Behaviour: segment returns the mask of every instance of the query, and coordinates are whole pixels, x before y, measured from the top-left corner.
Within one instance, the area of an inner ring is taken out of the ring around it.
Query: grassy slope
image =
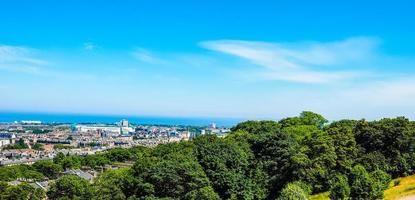
[[[384,195],[385,198],[383,199],[388,200],[398,199],[398,198],[407,196],[411,195],[415,195],[415,175],[411,175],[413,176],[401,177],[403,178],[394,179],[394,181],[391,182],[391,187],[385,191]],[[401,180],[400,181],[399,185],[395,186],[393,186],[393,184],[395,180],[399,180]]]
[[[390,188],[385,191],[384,194],[384,199],[387,200],[396,200],[402,197],[413,195],[415,195],[415,175],[394,179],[391,183]],[[329,200],[329,192],[324,192],[326,193],[315,194],[317,195],[312,195],[309,200]],[[395,186],[394,187],[394,183],[396,180],[400,180],[400,181],[399,185]]]
[[[313,195],[310,197],[310,200],[330,200],[329,196],[329,192],[323,192],[325,193],[321,193]]]

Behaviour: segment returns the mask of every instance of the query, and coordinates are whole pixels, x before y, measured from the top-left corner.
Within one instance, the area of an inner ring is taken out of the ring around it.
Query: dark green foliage
[[[387,160],[384,155],[380,152],[369,152],[371,153],[363,154],[361,156],[356,159],[356,162],[360,164],[364,167],[369,171],[373,171],[379,169],[386,171],[390,168],[389,164]]]
[[[61,152],[60,152],[53,158],[53,162],[59,164],[57,163],[61,163],[65,157],[65,155]]]
[[[376,170],[372,172],[371,171],[370,175],[372,179],[372,180],[377,187],[376,190],[377,190],[376,193],[378,193],[383,196],[383,191],[387,189],[391,180],[392,180],[390,175],[385,172],[381,170]]]
[[[63,160],[62,160],[60,164],[62,165],[63,169],[79,169],[81,166],[82,158],[81,158],[78,156],[65,156]]]
[[[232,140],[220,139],[213,135],[208,135],[200,137],[195,140],[197,157],[204,170],[212,183],[213,187],[220,197],[224,199],[230,198],[243,199],[247,199],[264,198],[257,195],[263,195],[261,189],[250,176],[251,168],[250,167],[250,163],[254,156],[251,152],[248,146],[240,145]]]
[[[117,200],[126,199],[126,194],[128,194],[128,190],[129,188],[128,184],[128,179],[129,173],[127,169],[119,169],[117,170],[111,170],[103,173],[95,180],[94,185],[94,190],[95,192],[94,199],[101,200]]]
[[[43,148],[43,144],[37,143],[36,143],[32,145],[32,149],[37,150],[45,150]]]
[[[374,169],[380,168],[389,172],[394,177],[412,174],[414,167],[413,160],[414,156],[413,155],[415,135],[415,130],[414,123],[403,117],[397,117],[399,118],[390,119],[386,118],[378,121],[368,122],[364,120],[359,121],[356,126],[355,131],[356,142],[357,142],[360,148],[361,157],[371,153],[382,154],[386,161],[386,165],[387,166],[367,166]],[[370,163],[365,163],[363,164],[367,165]],[[381,163],[373,163],[377,165]]]
[[[54,149],[72,149],[76,147],[70,145],[64,144],[55,144],[54,147]]]
[[[41,173],[37,171],[36,170],[33,166],[25,165],[16,165],[14,166],[1,167],[0,170],[0,181],[12,181],[17,179],[18,178],[23,178],[37,180],[41,180],[45,178],[45,176]]]
[[[352,171],[350,177],[351,194],[349,195],[354,199],[369,199],[367,200],[379,198],[378,197],[374,195],[373,184],[372,180],[369,174],[365,169],[364,167],[360,166],[355,166]]]
[[[36,189],[30,185],[26,183],[22,183],[18,185],[15,186],[9,185],[2,183],[1,186],[0,195],[0,199],[5,200],[29,200],[27,199],[34,200],[40,200],[45,199],[46,195],[43,189],[37,188]]]
[[[107,158],[112,161],[124,162],[132,159],[134,155],[133,154],[132,152],[127,149],[121,148],[116,148],[109,150],[106,154]]]
[[[345,200],[349,199],[350,193],[350,188],[347,177],[343,175],[339,174],[338,173],[330,182],[331,186],[330,187],[330,197],[331,199],[340,200]]]
[[[303,111],[300,115],[299,117],[291,117],[280,120],[281,127],[283,128],[291,126],[304,125],[308,125],[315,126],[319,128],[322,128],[324,124],[328,122],[324,117],[316,113],[315,113],[308,111]]]
[[[193,141],[163,144],[153,148],[135,147],[128,149],[116,148],[95,155],[83,156],[70,156],[60,153],[51,161],[40,161],[31,166],[21,165],[0,168],[0,181],[12,181],[18,178],[29,178],[37,180],[58,178],[64,169],[88,167],[102,171],[104,166],[124,162],[135,162],[132,167],[115,170],[105,171],[95,178],[93,184],[75,176],[64,176],[53,182],[48,193],[49,199],[120,199],[138,200],[182,199],[186,200],[253,199],[307,199],[310,194],[330,190],[332,199],[381,199],[392,177],[403,176],[413,174],[415,169],[415,123],[401,117],[370,122],[366,121],[343,120],[327,124],[327,120],[319,114],[304,111],[300,116],[286,118],[279,121],[249,121],[238,124],[227,137],[221,138],[211,135],[198,136]],[[35,192],[27,186],[11,187],[4,182],[0,182],[1,199],[26,197],[36,199]],[[22,188],[30,192],[22,192]],[[23,145],[20,141],[17,145]],[[19,194],[23,196],[12,196]]]
[[[209,186],[209,181],[203,169],[192,154],[193,146],[188,143],[171,143],[166,145],[161,145],[154,149],[153,154],[146,154],[138,157],[136,162],[131,171],[133,178],[130,183],[132,183],[130,193],[125,196],[139,196],[170,197],[177,198],[186,196],[188,193],[197,194],[200,189]]]
[[[247,121],[239,124],[231,129],[233,132],[240,131],[245,131],[249,133],[256,134],[260,134],[274,132],[275,132],[281,129],[279,128],[281,127],[279,123],[275,121]]]
[[[45,134],[51,132],[52,132],[52,130],[42,129],[32,129],[32,133],[35,134]]]
[[[276,198],[275,197],[277,192],[282,188],[284,184],[293,180],[294,175],[294,171],[296,171],[297,163],[301,161],[305,156],[299,153],[300,146],[295,139],[286,134],[280,133],[282,132],[278,132],[265,137],[263,137],[253,142],[252,149],[256,156],[260,161],[261,165],[263,165],[268,177],[268,188],[270,192],[269,196]]]
[[[216,194],[212,187],[208,186],[195,190],[194,190],[186,194],[184,198],[186,200],[220,200],[220,199],[217,193]]]
[[[64,198],[73,199],[88,200],[92,198],[93,196],[93,190],[89,182],[84,179],[74,175],[65,175],[58,179],[53,183],[50,186],[50,188],[47,193],[48,196],[51,200]]]
[[[63,170],[62,166],[58,164],[56,164],[52,161],[48,160],[43,160],[45,161],[39,161],[33,164],[33,166],[36,170],[37,171],[47,176],[48,178],[53,179],[57,178],[60,172],[64,171]]]
[[[95,154],[97,155],[92,155],[85,157],[81,162],[83,167],[84,166],[88,166],[92,168],[97,168],[99,166],[104,166],[112,163],[112,162],[108,157],[103,154]]]
[[[390,180],[390,176],[384,172],[380,170],[375,171],[369,174],[363,166],[357,165],[352,170],[349,180],[350,185],[351,189],[350,197],[353,199],[366,199],[370,200],[381,199],[383,198],[383,191],[388,187]]]
[[[304,140],[300,143],[301,147],[299,151],[301,155],[299,160],[296,156],[296,167],[294,171],[299,180],[302,180],[314,186],[314,191],[323,191],[328,189],[328,183],[330,171],[336,164],[336,158],[337,158],[333,144],[331,139],[326,132],[320,130],[316,130],[304,138]]]
[[[332,139],[335,150],[337,157],[335,171],[342,173],[346,173],[350,172],[356,161],[358,150],[353,131],[354,126],[355,122],[348,120],[341,120],[343,121],[336,122],[327,127],[326,131]]]

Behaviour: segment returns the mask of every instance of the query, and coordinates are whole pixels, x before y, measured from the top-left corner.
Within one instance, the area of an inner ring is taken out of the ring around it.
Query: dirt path
[[[408,196],[397,199],[399,200],[415,200],[415,195],[410,195],[412,196]]]

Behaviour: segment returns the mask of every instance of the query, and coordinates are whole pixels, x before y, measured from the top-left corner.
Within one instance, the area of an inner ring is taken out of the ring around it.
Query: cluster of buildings
[[[52,159],[59,153],[66,155],[90,155],[116,147],[123,147],[127,148],[138,145],[145,146],[155,146],[163,143],[183,141],[189,140],[199,135],[210,134],[215,134],[221,137],[227,134],[230,130],[227,128],[219,128],[214,124],[204,127],[167,126],[145,125],[132,125],[126,120],[121,120],[120,122],[112,124],[44,124],[38,121],[24,121],[12,123],[0,123],[0,166],[6,166],[22,164],[32,164],[41,160],[48,160]],[[78,176],[88,181],[92,182],[98,172],[92,169],[68,169],[60,175],[69,174]],[[46,190],[51,180],[47,180],[38,181],[19,178],[8,183],[12,185],[17,185],[23,182],[28,183],[35,188],[40,188]],[[118,163],[117,165],[105,166],[102,170],[118,168],[132,165],[132,163]]]
[[[4,132],[0,132],[0,148],[6,146],[11,145],[9,144],[13,144],[15,143],[16,135],[11,133]]]
[[[123,147],[127,148],[138,145],[145,146],[154,146],[163,143],[183,141],[189,140],[198,135],[209,134],[215,134],[219,136],[225,136],[230,130],[227,128],[219,128],[214,124],[204,127],[167,126],[153,125],[133,125],[124,119],[114,124],[44,124],[38,121],[26,121],[0,124],[0,165],[9,165],[27,163],[32,163],[38,160],[47,159],[51,159],[60,152],[71,155],[85,155],[92,154],[112,148],[117,147]],[[12,145],[14,145],[18,142],[26,144],[28,148],[22,149],[7,148]],[[35,144],[41,144],[41,149],[34,148]]]

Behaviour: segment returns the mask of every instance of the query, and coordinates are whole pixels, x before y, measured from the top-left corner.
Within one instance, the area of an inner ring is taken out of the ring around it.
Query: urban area
[[[43,123],[40,121],[22,121],[10,123],[0,123],[0,166],[8,166],[25,164],[30,165],[42,160],[51,160],[60,154],[67,156],[84,156],[96,154],[107,151],[114,148],[131,148],[137,146],[153,147],[157,145],[172,142],[187,141],[199,135],[210,134],[214,134],[220,137],[224,137],[231,129],[224,127],[217,127],[215,123],[205,126],[186,126],[142,125],[129,123],[126,119],[120,121],[112,124],[73,124],[51,123]],[[97,176],[98,172],[90,169],[86,170],[80,169],[68,169],[60,175],[72,174],[91,181]],[[25,179],[19,179],[8,182],[12,185],[17,185],[23,182],[27,182],[34,187],[46,190],[50,180],[37,181]],[[108,166],[110,168],[119,167],[121,166]]]

